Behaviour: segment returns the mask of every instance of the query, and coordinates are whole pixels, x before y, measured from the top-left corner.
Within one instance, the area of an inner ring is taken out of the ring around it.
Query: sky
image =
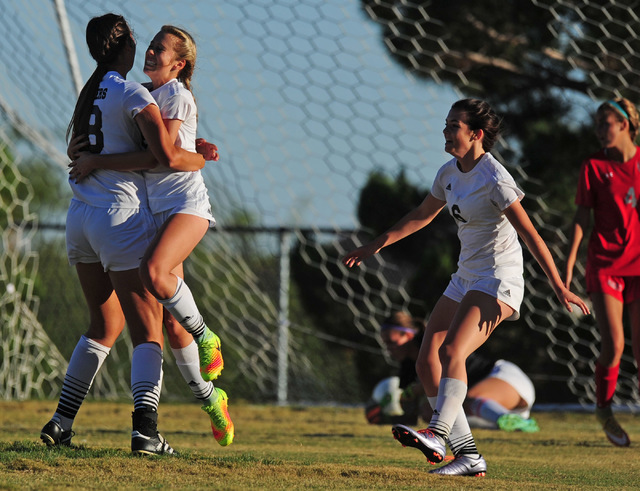
[[[438,168],[446,161],[441,130],[449,107],[458,97],[451,88],[426,82],[393,62],[380,36],[380,26],[367,17],[358,0],[253,0],[152,2],[65,0],[66,8],[83,83],[95,67],[84,42],[84,29],[89,18],[111,11],[123,14],[134,28],[138,43],[136,63],[128,79],[146,81],[141,69],[147,44],[162,24],[170,23],[185,28],[195,37],[198,47],[198,62],[193,84],[199,111],[199,134],[220,146],[221,161],[206,165],[205,174],[214,210],[221,225],[233,222],[234,215],[247,210],[256,224],[271,226],[324,226],[352,228],[358,224],[355,215],[358,193],[372,170],[384,171],[393,177],[403,168],[411,181],[423,189],[429,187]],[[64,132],[74,104],[75,92],[52,0],[35,0],[29,3],[7,0],[0,7],[6,35],[2,41],[3,65],[18,68],[0,76],[0,96],[20,117],[64,152]]]

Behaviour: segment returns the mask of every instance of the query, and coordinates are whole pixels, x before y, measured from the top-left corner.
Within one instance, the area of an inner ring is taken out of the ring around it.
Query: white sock
[[[111,349],[83,335],[78,342],[72,354],[62,386],[60,399],[55,413],[52,419],[60,424],[61,428],[65,431],[71,430],[76,415],[87,394],[91,387],[95,377]]]
[[[491,399],[484,399],[478,398],[473,400],[470,406],[470,410],[474,416],[477,416],[495,424],[499,417],[510,412],[507,409],[496,401]]]
[[[204,381],[200,373],[199,357],[196,343],[193,340],[189,345],[183,348],[171,348],[173,354],[177,365],[183,377],[193,392],[194,396],[208,406],[216,402],[218,397],[213,383]]]
[[[144,343],[135,347],[132,355],[131,378],[131,385],[134,402],[134,409],[139,409],[148,408],[157,411],[160,395],[162,379],[162,349],[155,343]]]
[[[206,326],[194,300],[192,293],[182,278],[177,277],[177,286],[174,295],[168,299],[157,299],[173,316],[184,328],[188,332],[192,334],[195,339],[199,338],[204,332]]]
[[[435,410],[429,425],[429,428],[447,440],[456,419],[460,413],[467,391],[467,385],[460,380],[452,378],[443,378],[440,382]]]
[[[452,426],[450,434],[447,442],[455,456],[459,454],[464,450],[462,453],[468,454],[474,457],[479,456],[475,442],[471,433],[471,430],[463,408],[461,407],[460,412]],[[436,406],[437,402],[437,397],[433,396],[427,398],[432,408]]]
[[[437,396],[427,396],[427,399],[432,410],[434,410],[436,406],[437,400]]]

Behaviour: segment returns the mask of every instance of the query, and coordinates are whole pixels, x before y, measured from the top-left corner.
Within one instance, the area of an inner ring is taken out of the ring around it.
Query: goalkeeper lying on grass
[[[372,396],[365,409],[366,419],[372,424],[400,424],[417,425],[419,416],[426,422],[430,421],[432,412],[416,373],[415,365],[422,340],[424,323],[405,312],[399,311],[390,316],[381,326],[381,335],[390,356],[400,364],[398,376],[388,378],[381,381],[374,390]],[[467,369],[469,388],[464,404],[464,409],[472,426],[487,428],[495,428],[507,431],[537,432],[539,428],[535,420],[530,417],[530,411],[535,399],[535,389],[529,377],[516,365],[508,361],[502,360],[493,361],[474,353],[467,360]]]

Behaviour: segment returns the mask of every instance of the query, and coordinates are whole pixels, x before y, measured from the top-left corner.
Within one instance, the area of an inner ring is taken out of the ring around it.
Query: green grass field
[[[431,476],[427,472],[433,468],[416,449],[402,447],[392,438],[390,428],[370,426],[365,422],[362,410],[356,408],[282,407],[233,404],[229,407],[236,426],[236,440],[230,447],[222,448],[213,439],[206,416],[197,405],[163,403],[160,412],[160,429],[180,455],[172,457],[135,457],[130,454],[129,445],[131,403],[86,402],[75,423],[74,447],[49,449],[39,441],[39,432],[56,407],[53,401],[0,402],[0,489],[114,488],[119,489],[160,488],[183,489],[302,489],[577,489],[638,489],[640,485],[640,417],[622,413],[619,419],[632,438],[632,447],[623,449],[612,447],[598,428],[592,415],[575,413],[535,413],[542,430],[534,434],[521,434],[479,429],[474,431],[478,446],[488,462],[488,475],[483,478]]]

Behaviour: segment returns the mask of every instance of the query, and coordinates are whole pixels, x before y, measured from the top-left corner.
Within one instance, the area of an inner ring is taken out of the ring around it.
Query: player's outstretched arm
[[[76,156],[69,165],[71,178],[79,182],[88,176],[96,169],[107,169],[121,171],[136,171],[152,169],[158,166],[159,162],[154,153],[150,142],[148,150],[144,151],[100,155],[87,152],[79,152],[87,138],[80,135],[69,143],[68,154]],[[166,160],[172,170],[179,171],[196,171],[204,168],[205,160],[218,160],[217,147],[203,139],[199,139],[195,153],[189,152],[174,145],[170,147]],[[158,106],[150,105],[136,117],[136,121],[144,132],[147,131],[155,142],[154,146],[163,145],[168,141],[176,141],[181,122],[177,120],[162,121],[166,131],[166,137],[157,125],[159,115],[152,109]]]
[[[79,152],[78,149],[87,146],[77,142],[73,144],[73,154],[75,157],[69,165],[71,178],[78,182],[84,179],[95,169],[108,169],[122,171],[135,171],[152,169],[157,166],[157,162],[151,150],[118,154],[95,154],[88,152]],[[197,153],[203,156],[205,160],[210,160],[217,161],[219,158],[217,146],[203,139],[198,139],[196,149]],[[172,169],[179,171],[193,171],[200,170],[204,165],[200,166],[197,161],[195,167],[191,165],[191,162],[186,162],[187,167]],[[74,141],[73,139],[69,148],[71,153],[71,146]],[[85,137],[79,137],[85,139],[78,142],[86,141]]]
[[[149,151],[141,151],[118,154],[97,154],[89,152],[80,152],[79,156],[69,164],[69,175],[75,182],[79,182],[86,178],[96,169],[107,169],[121,171],[130,171],[147,170],[155,167],[157,163],[153,154]]]
[[[157,106],[150,104],[136,115],[135,120],[143,134],[149,148],[159,165],[175,170],[198,170],[204,167],[205,161],[204,157],[197,153],[190,152],[175,146],[175,136],[172,138],[165,124],[170,125],[163,121]]]
[[[447,203],[436,198],[429,194],[420,205],[412,210],[387,231],[369,243],[359,248],[352,251],[345,256],[342,261],[348,267],[358,266],[363,260],[377,253],[383,248],[400,240],[412,234],[428,225],[442,209]]]

